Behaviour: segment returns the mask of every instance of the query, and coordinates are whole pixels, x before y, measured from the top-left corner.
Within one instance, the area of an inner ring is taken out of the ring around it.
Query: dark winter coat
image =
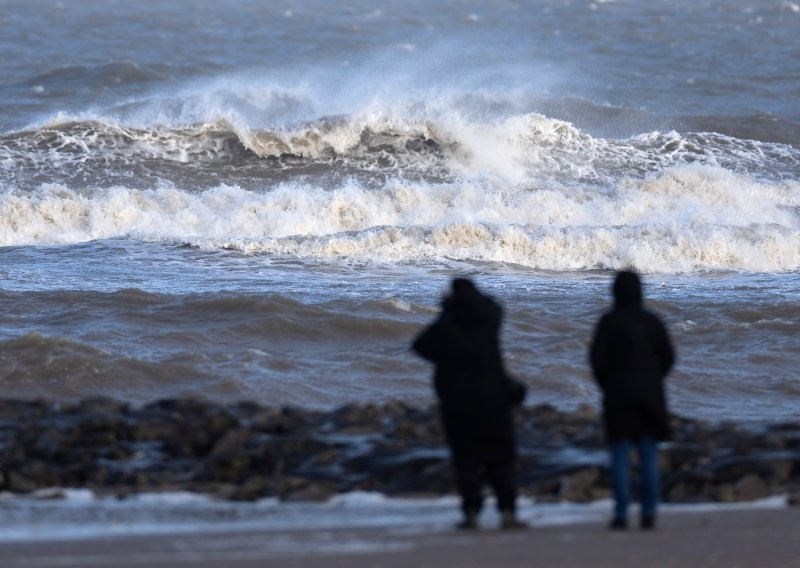
[[[590,352],[590,360],[595,378],[603,393],[603,408],[606,433],[609,443],[628,439],[637,440],[642,434],[648,434],[659,440],[668,439],[671,434],[663,381],[674,362],[674,353],[666,328],[657,316],[642,307],[641,289],[638,277],[618,278],[614,289],[615,307],[602,317],[595,332]]]
[[[440,404],[441,414],[447,440],[456,459],[470,457],[481,459],[511,459],[515,456],[512,414],[512,406],[520,401],[515,386],[505,373],[500,352],[498,335],[502,314],[500,306],[490,298],[473,289],[470,294],[450,296],[443,304],[441,316],[415,339],[412,346],[416,353],[435,364],[434,385]]]

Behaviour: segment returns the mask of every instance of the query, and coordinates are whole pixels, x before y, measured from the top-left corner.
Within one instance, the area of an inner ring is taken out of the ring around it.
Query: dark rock
[[[714,497],[709,497],[713,491],[715,481],[713,476],[708,470],[700,469],[698,470],[684,470],[668,472],[664,472],[662,487],[662,494],[666,501],[677,502],[696,502],[706,500],[719,500]]]
[[[265,497],[269,495],[273,484],[267,479],[262,476],[258,475],[250,478],[240,485],[230,485],[231,489],[227,496],[228,499],[239,501],[254,501]]]
[[[382,406],[381,413],[385,421],[386,419],[395,421],[408,415],[413,409],[405,403],[401,401],[391,401]]]
[[[433,420],[423,421],[407,419],[404,418],[387,434],[391,437],[408,442],[420,444],[427,444],[439,442],[443,439],[443,432],[438,422]]]
[[[32,445],[29,445],[28,455],[50,461],[64,460],[74,443],[73,437],[69,437],[57,430],[46,430],[38,435]]]
[[[676,444],[666,450],[661,452],[662,465],[662,469],[675,471],[690,470],[700,465],[706,465],[710,462],[704,449],[696,445],[684,444]]]
[[[453,493],[454,489],[447,450],[437,408],[413,408],[402,402],[382,404],[353,404],[330,411],[264,408],[250,401],[226,406],[198,400],[162,400],[137,409],[110,399],[90,399],[63,408],[41,401],[0,400],[0,489],[29,493],[47,487],[86,487],[111,494],[178,489],[205,492],[224,498],[251,500],[273,495],[286,499],[326,499],[333,491],[370,490],[406,495]],[[661,451],[664,500],[680,502],[750,500],[776,494],[795,495],[800,489],[800,424],[714,424],[673,416],[675,439]],[[599,414],[590,406],[566,413],[547,405],[520,408],[515,415],[520,453],[519,492],[543,500],[589,501],[608,496],[607,453]]]
[[[521,489],[522,494],[534,497],[537,502],[551,503],[552,502],[560,502],[562,498],[561,495],[562,483],[560,478],[548,478],[533,484],[524,485]]]
[[[364,405],[352,404],[341,408],[333,413],[332,419],[337,428],[337,431],[347,434],[359,434],[380,432],[383,428],[383,421],[384,415],[382,411],[378,406],[371,404]]]
[[[19,473],[26,478],[38,488],[59,486],[60,480],[57,474],[57,468],[52,464],[39,460],[31,460],[21,465],[19,469]]]
[[[537,429],[542,429],[560,434],[559,429],[560,425],[564,419],[564,414],[551,405],[543,404],[527,410],[526,417]]]
[[[734,484],[735,496],[736,500],[745,501],[750,501],[767,497],[770,493],[767,485],[761,477],[755,473],[749,473]]]
[[[289,476],[277,478],[275,485],[273,487],[273,493],[282,499],[305,488],[309,481],[303,477]]]
[[[354,489],[382,491],[393,494],[406,493],[417,493],[429,491],[440,493],[452,492],[453,484],[451,470],[447,452],[442,448],[418,448],[404,451],[384,449],[382,454],[377,452],[357,458],[348,462],[345,467],[350,471],[369,472],[368,476],[362,475],[365,479],[356,484]]]
[[[65,412],[78,414],[99,415],[97,414],[108,415],[121,415],[125,413],[129,410],[130,406],[126,403],[111,398],[103,397],[95,397],[86,399],[71,407],[64,409]]]
[[[217,441],[210,453],[208,464],[208,478],[218,481],[236,482],[246,478],[250,470],[250,455],[246,444],[251,432],[247,429],[237,429],[229,432]]]
[[[263,409],[258,403],[251,401],[243,401],[234,404],[229,407],[229,410],[240,422],[248,420],[260,413]]]
[[[724,483],[716,486],[713,491],[714,500],[725,503],[727,503],[735,501],[737,493],[736,488],[730,483]]]
[[[288,434],[300,429],[303,423],[303,419],[301,415],[288,409],[268,409],[255,415],[250,422],[250,427],[254,430],[272,434]]]
[[[91,487],[102,487],[108,484],[110,476],[110,473],[108,467],[102,464],[93,464],[85,470],[84,479],[84,485]]]
[[[5,475],[6,479],[6,486],[9,491],[17,493],[30,493],[42,487],[37,481],[28,477],[17,471],[10,471]]]
[[[312,463],[319,466],[325,466],[333,464],[337,462],[341,457],[341,452],[337,449],[333,448],[331,449],[324,450],[312,457]]]
[[[565,501],[576,502],[587,502],[597,499],[595,488],[600,485],[604,472],[599,468],[595,467],[591,467],[576,471],[570,474],[561,477],[560,481],[560,485],[558,493],[560,498]]]
[[[251,434],[251,430],[244,428],[229,431],[218,440],[211,451],[211,457],[217,459],[231,459],[242,452]]]
[[[337,486],[329,482],[312,482],[295,491],[291,491],[284,495],[283,499],[288,502],[323,502],[328,500],[339,492]]]
[[[770,479],[776,484],[783,484],[788,482],[792,477],[798,466],[800,466],[800,459],[771,459],[763,463]]]
[[[52,404],[42,400],[37,400],[29,401],[13,399],[0,399],[0,423],[14,423],[20,420],[32,420],[43,416],[53,411]]]

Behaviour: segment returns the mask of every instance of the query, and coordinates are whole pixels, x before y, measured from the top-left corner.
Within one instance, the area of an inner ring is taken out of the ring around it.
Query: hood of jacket
[[[642,287],[640,278],[635,272],[629,271],[623,271],[618,273],[613,286],[613,294],[616,308],[621,308],[641,305],[642,301]]]
[[[453,293],[443,300],[443,309],[457,324],[469,326],[491,325],[498,326],[502,316],[502,309],[493,299],[481,293],[472,286],[454,287]]]

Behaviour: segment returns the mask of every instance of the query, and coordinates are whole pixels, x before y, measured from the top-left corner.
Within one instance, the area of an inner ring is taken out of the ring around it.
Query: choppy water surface
[[[431,403],[428,368],[408,353],[408,341],[436,312],[437,299],[453,274],[470,274],[506,306],[505,344],[510,368],[531,386],[531,401],[570,406],[598,401],[585,363],[593,322],[607,305],[610,271],[631,265],[645,273],[650,304],[667,319],[680,356],[669,387],[676,411],[716,418],[780,419],[798,416],[800,385],[793,368],[800,350],[797,283],[800,266],[800,53],[796,39],[800,5],[790,2],[664,0],[660,2],[542,0],[529,2],[193,2],[121,3],[81,0],[73,2],[4,2],[0,16],[0,357],[2,396],[68,399],[105,394],[137,401],[181,395],[317,406],[395,398]]]

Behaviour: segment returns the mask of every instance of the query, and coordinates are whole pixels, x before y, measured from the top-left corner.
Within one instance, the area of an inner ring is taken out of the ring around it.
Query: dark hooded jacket
[[[602,317],[596,329],[590,352],[590,360],[595,378],[603,393],[604,422],[608,441],[612,443],[626,439],[637,439],[645,433],[659,440],[669,439],[671,432],[664,388],[664,379],[674,363],[674,353],[666,328],[657,316],[642,307],[641,283],[637,275],[631,272],[620,272],[613,287],[615,302],[613,309]]]
[[[442,419],[448,443],[456,457],[475,456],[485,459],[505,459],[514,457],[512,406],[516,403],[513,385],[504,370],[500,352],[498,335],[503,311],[495,301],[479,292],[469,283],[461,286],[454,284],[454,293],[443,302],[441,315],[414,340],[412,347],[417,354],[435,364],[434,387],[439,399]]]

